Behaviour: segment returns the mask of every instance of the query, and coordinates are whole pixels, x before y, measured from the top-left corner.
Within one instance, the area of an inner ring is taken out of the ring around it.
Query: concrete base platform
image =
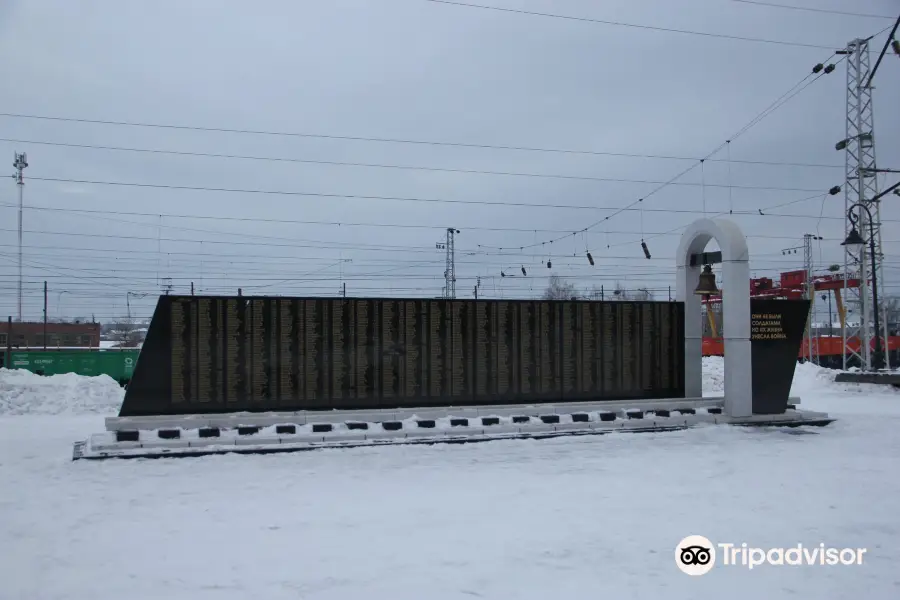
[[[398,414],[389,410],[362,420],[359,413],[328,412],[329,420],[303,415],[254,415],[255,423],[243,423],[251,417],[244,415],[220,415],[200,419],[191,417],[142,418],[138,421],[118,419],[107,421],[107,432],[96,434],[74,445],[73,460],[84,459],[183,457],[226,453],[261,454],[331,448],[341,448],[405,444],[467,443],[508,439],[542,439],[569,436],[675,431],[703,425],[727,424],[739,426],[769,427],[823,426],[835,421],[824,413],[789,409],[783,414],[734,419],[722,415],[723,397],[622,403],[575,403],[550,406],[506,407],[498,413],[495,407],[473,407],[464,409],[430,408],[427,420],[420,414]],[[800,401],[792,398],[794,406]]]
[[[864,383],[884,385],[891,385],[896,388],[900,388],[900,373],[894,372],[839,372],[836,376],[834,381],[842,383]]]

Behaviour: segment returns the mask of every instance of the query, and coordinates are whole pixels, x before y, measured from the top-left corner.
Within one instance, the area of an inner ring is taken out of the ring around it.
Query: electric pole
[[[47,346],[47,331],[48,309],[48,287],[46,279],[43,283],[43,349],[46,350]]]
[[[444,270],[445,285],[443,291],[443,297],[446,299],[456,299],[455,254],[455,235],[461,232],[453,227],[446,229],[446,241],[436,243],[436,248],[445,250],[445,272]]]
[[[14,153],[14,161],[13,165],[16,169],[16,174],[13,176],[16,181],[18,188],[18,282],[17,313],[19,322],[23,322],[23,193],[24,185],[23,172],[28,166],[26,153]]]
[[[844,263],[844,292],[847,304],[861,318],[858,326],[850,325],[845,319],[842,326],[843,366],[845,370],[856,360],[863,369],[870,370],[872,366],[871,335],[887,337],[887,319],[882,319],[884,332],[873,331],[874,312],[883,308],[874,306],[871,298],[876,295],[871,287],[873,279],[877,279],[883,290],[883,253],[880,214],[880,200],[878,199],[874,133],[874,122],[868,39],[855,39],[837,53],[847,55],[846,118],[846,138],[835,145],[836,150],[845,150],[845,215],[857,203],[866,206],[873,216],[871,224],[865,211],[860,211],[859,231],[872,233],[875,245],[874,262],[867,256],[866,247],[845,246]],[[849,235],[853,225],[847,216],[845,220],[845,236]],[[859,288],[848,287],[848,280],[859,278]]]

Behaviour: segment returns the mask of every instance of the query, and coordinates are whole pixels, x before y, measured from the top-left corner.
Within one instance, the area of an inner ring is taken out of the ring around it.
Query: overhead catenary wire
[[[758,209],[759,216],[766,216],[781,217],[781,214],[768,212],[773,209],[786,206],[793,204],[805,202],[823,197],[823,201],[830,193],[825,192],[802,198],[781,203]],[[661,232],[656,233],[649,237],[657,237],[667,235],[673,235],[689,226],[686,224]],[[621,246],[634,243],[634,240],[630,241],[613,244],[613,246]],[[713,218],[735,213],[721,212],[713,216]],[[794,236],[786,236],[786,239],[795,239]],[[832,217],[835,219],[843,220],[843,217]],[[826,218],[820,215],[819,220]],[[811,214],[806,218],[814,218]]]
[[[644,233],[643,220],[643,214],[644,208],[642,203],[640,210],[641,212],[642,223],[641,221],[641,231],[642,237]],[[212,233],[227,235],[243,235],[241,234],[234,234],[231,232],[209,232]],[[251,236],[256,237],[265,238],[271,236]],[[793,95],[797,95],[796,94],[803,90],[801,90],[793,92]],[[810,215],[804,215],[803,218],[810,218]],[[173,240],[178,242],[185,241],[183,240]],[[528,231],[533,231],[533,229],[529,228]],[[104,211],[97,211],[100,212],[106,212]],[[762,216],[768,216],[767,214]],[[405,266],[400,268],[406,268]],[[730,178],[729,183],[730,185]],[[730,186],[729,189],[730,192]],[[245,235],[247,234],[242,234]]]
[[[456,142],[447,141],[357,136],[347,135],[248,129],[131,121],[121,121],[6,112],[0,112],[0,117],[101,125],[143,128],[155,128],[216,133],[223,133],[268,136],[277,136],[379,143],[436,146],[492,150],[603,156],[691,161],[700,160],[696,157],[653,154],[642,154],[580,149]],[[843,169],[844,165],[836,164],[789,162],[757,160],[735,160],[744,164],[837,169]],[[140,152],[171,153],[176,152],[153,149],[142,149],[84,144],[65,144],[56,141],[53,145]],[[179,154],[228,158],[238,158],[248,160],[276,160],[293,161],[287,158],[188,152],[178,152]],[[20,140],[21,142],[52,145],[50,142]],[[15,142],[12,138],[4,138],[5,141]],[[708,159],[715,162],[719,159]]]
[[[819,197],[819,195],[815,195],[808,198],[803,198],[786,202],[771,206],[765,209],[759,209],[759,214],[762,216],[769,214],[779,217],[778,213],[771,213],[765,212],[768,210],[814,199]],[[798,89],[782,96],[785,98],[781,105],[787,102],[826,73],[829,72],[827,68],[816,77]],[[773,107],[762,113],[753,121],[744,127],[737,135],[739,135],[747,130],[760,120],[777,108],[778,106]],[[872,39],[891,29],[895,32],[897,23],[895,26],[889,26],[870,36],[868,39]],[[685,228],[687,226],[681,226],[658,235],[665,235],[670,234]],[[846,58],[846,55],[842,55],[834,64],[838,64]],[[826,62],[835,56],[838,52],[834,52],[829,58],[822,62]],[[823,198],[823,211],[824,209],[824,202],[827,196],[831,193],[827,192]],[[820,213],[819,218],[819,222],[825,217]],[[716,216],[721,216],[726,213],[720,213]],[[898,17],[897,24],[900,23],[900,17]],[[730,147],[730,139],[726,142]],[[625,245],[624,244],[615,244],[617,245]]]
[[[865,18],[884,19],[893,19],[893,17],[885,15],[844,11],[832,9],[810,7],[780,4],[755,0],[729,0],[734,2],[765,7],[818,13]]]
[[[112,275],[105,271],[101,274],[95,269],[74,268],[78,273],[88,273],[91,277],[82,277],[61,272],[69,266],[30,261],[30,266],[38,270],[51,271],[51,275],[42,274],[39,278],[27,279],[26,284],[40,284],[47,280],[72,278],[79,281],[67,281],[65,285],[70,286],[86,285],[101,286],[93,289],[100,289],[110,283],[98,280],[114,280],[133,283],[154,284],[155,278],[148,276],[128,276]],[[383,272],[372,272],[346,276],[333,275],[311,276],[321,269],[304,274],[299,274],[289,277],[284,274],[273,274],[267,277],[225,274],[220,277],[214,277],[213,281],[224,280],[234,280],[242,282],[287,282],[302,283],[349,281],[384,281]],[[569,271],[554,272],[555,276],[566,279],[612,279],[634,277],[660,276],[671,274],[670,270],[657,267],[641,271],[636,270],[624,275],[612,265],[608,265],[608,272],[591,272],[586,274]],[[759,263],[757,270],[764,268],[781,268],[787,264],[795,264],[790,260],[770,260]],[[438,283],[444,278],[439,275],[410,275],[403,280],[429,280]],[[194,280],[190,274],[171,276],[172,281],[190,282]],[[492,277],[490,275],[459,276],[463,280],[475,280],[481,277]],[[526,277],[533,279],[544,279],[543,275],[530,274]],[[0,274],[0,281],[11,276]],[[10,260],[6,256],[0,255],[0,260]],[[889,263],[895,265],[900,263]]]
[[[345,227],[403,228],[416,229],[447,229],[443,225],[398,223],[310,220],[279,218],[251,217],[234,217],[215,215],[196,215],[162,212],[147,212],[59,207],[29,204],[29,210],[100,215],[135,216],[172,219],[188,219],[222,221],[314,225]],[[524,228],[469,225],[461,226],[460,229],[502,232],[517,232],[570,233],[569,229]],[[645,211],[650,213],[673,214],[701,214],[698,209],[648,208],[642,207],[627,209],[631,211]],[[606,210],[613,212],[614,208],[588,207],[564,205],[568,208],[601,211]],[[808,219],[812,216],[808,214],[778,214],[779,217]],[[732,211],[735,215],[758,216],[757,210]],[[802,198],[769,207],[773,208],[805,201],[809,198]],[[537,203],[529,206],[555,208],[561,206]],[[825,216],[824,219],[844,220],[844,217],[835,217]],[[15,204],[0,202],[0,206],[15,207]],[[900,219],[882,219],[883,222],[900,222]],[[158,226],[160,224],[129,222],[129,223]]]
[[[570,175],[512,172],[440,167],[324,160],[288,157],[217,153],[166,149],[79,143],[0,137],[0,141],[18,144],[30,144],[56,147],[165,155],[254,161],[275,162],[408,170],[445,172],[473,174],[584,180],[605,180],[601,178]],[[602,156],[641,159],[696,161],[696,157],[649,154],[627,153],[607,151],[593,151],[485,145],[471,145],[477,148]],[[842,169],[842,165],[830,164],[742,159],[731,161],[742,164],[782,167]],[[389,140],[394,143],[445,145],[461,145],[445,142],[405,141]],[[383,141],[376,138],[371,138],[367,141]],[[0,116],[13,116],[8,114],[0,114]],[[718,159],[708,159],[714,163]]]
[[[744,134],[766,117],[785,104],[810,85],[826,74],[826,70],[813,76],[815,72],[810,72],[765,108],[734,134],[728,137],[725,142],[721,143],[696,163],[687,167],[668,180],[662,183],[647,194],[642,195],[639,199],[615,210],[609,215],[583,228],[579,229],[574,233],[579,233],[592,229],[601,223],[609,220],[631,208],[662,190],[716,154],[725,146],[730,146],[731,142]],[[566,235],[549,240],[544,240],[541,244],[550,243],[563,239]],[[822,62],[827,62],[837,55],[836,51]]]
[[[45,177],[38,176],[29,178],[29,181],[72,183],[87,185],[127,187],[191,191],[296,196],[360,199],[459,204],[548,207],[553,208],[582,208],[578,206],[541,203],[520,203],[500,201],[496,202],[469,200],[378,195],[353,194],[253,188],[238,188],[207,186],[196,186],[142,182],[95,180],[57,177]],[[664,187],[671,185],[699,187],[700,183],[690,182],[683,182],[611,178],[590,178],[591,180],[617,183],[660,184]],[[755,186],[735,185],[733,189],[761,191],[809,192],[814,190],[806,188],[775,186]],[[711,187],[726,188],[728,184],[707,184]],[[681,176],[696,167],[693,166],[681,173]],[[598,207],[590,207],[596,211]]]
[[[617,21],[533,11],[449,0],[423,0],[432,3],[513,14],[518,14],[605,25],[664,32],[731,40],[818,49],[830,49],[831,46],[747,36],[743,36],[712,32],[705,32],[667,27],[647,25]]]
[[[259,242],[224,240],[202,240],[126,235],[122,235],[105,233],[101,234],[81,232],[49,231],[38,230],[24,230],[25,233],[64,236],[150,241],[160,241],[189,244],[215,244],[261,246],[268,247],[311,248],[341,250],[363,250],[369,252],[385,252],[434,253],[432,248],[413,246],[386,246],[382,247],[361,245],[342,245],[332,246],[320,243],[314,244],[284,244],[268,242]],[[758,234],[746,236],[749,238],[766,239],[795,239],[791,236],[782,236]],[[530,248],[530,245],[524,245],[513,248],[478,245],[479,248],[486,248],[500,250],[522,250]],[[461,254],[477,255],[483,252],[471,250],[460,250]],[[620,231],[621,234],[639,234],[640,232]],[[0,231],[10,232],[15,230],[0,227]],[[666,231],[652,234],[653,236],[665,235]]]
[[[203,265],[210,267],[220,264],[245,264],[258,265],[262,263],[269,267],[291,267],[296,263],[308,264],[313,261],[333,261],[334,255],[322,256],[298,255],[240,254],[204,253],[166,250],[163,254],[169,259],[176,256],[170,267],[175,271],[180,270],[198,269]],[[132,248],[91,248],[68,246],[27,245],[23,247],[29,251],[29,257],[40,257],[81,262],[84,258],[95,264],[130,264],[142,262],[155,267],[145,271],[155,273],[156,257],[156,250],[140,250]],[[427,261],[416,259],[368,257],[362,260],[352,260],[353,266],[372,265],[399,264],[409,268],[423,268],[443,263],[443,258]],[[506,262],[485,260],[485,256],[519,256],[509,253],[500,255],[494,254],[483,255],[477,260],[457,259],[457,264],[489,266],[501,266]],[[616,256],[604,255],[601,260],[615,261],[618,265],[621,261],[645,261],[633,255],[624,255]],[[30,252],[34,250],[59,250],[65,253],[46,254],[39,252]],[[560,262],[565,265],[582,265],[580,261]],[[17,246],[8,244],[0,244],[0,248],[12,248]],[[119,254],[147,255],[147,259],[140,256],[119,256]],[[754,255],[757,256],[781,256],[780,253]],[[104,257],[83,253],[87,252],[103,253]],[[668,261],[668,259],[657,257],[652,261]],[[192,262],[176,257],[187,257],[195,260]],[[134,267],[128,267],[128,272],[133,271]],[[105,271],[117,271],[105,267]],[[0,253],[9,257],[13,254]],[[259,272],[258,266],[252,272]],[[270,262],[275,260],[288,262]]]

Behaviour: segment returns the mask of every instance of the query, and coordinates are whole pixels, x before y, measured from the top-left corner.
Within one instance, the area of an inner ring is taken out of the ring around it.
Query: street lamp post
[[[841,245],[846,246],[863,247],[866,243],[856,228],[860,217],[853,212],[854,208],[864,209],[868,217],[869,231],[869,238],[868,242],[870,253],[870,259],[873,267],[876,263],[875,236],[872,214],[868,207],[861,203],[855,203],[848,210],[848,218],[851,223],[851,230],[846,239]],[[872,276],[874,315],[874,325],[875,333],[874,354],[871,360],[871,366],[874,371],[882,367],[882,343],[880,325],[877,274],[877,269],[872,268]],[[868,283],[862,280],[861,285],[865,285]]]

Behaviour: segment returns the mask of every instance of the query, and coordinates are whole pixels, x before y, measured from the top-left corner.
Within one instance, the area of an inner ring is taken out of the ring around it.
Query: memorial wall
[[[119,416],[308,410],[357,409],[533,403],[587,400],[683,397],[684,304],[673,302],[619,302],[512,300],[372,299],[320,298],[163,296],[159,300]]]

